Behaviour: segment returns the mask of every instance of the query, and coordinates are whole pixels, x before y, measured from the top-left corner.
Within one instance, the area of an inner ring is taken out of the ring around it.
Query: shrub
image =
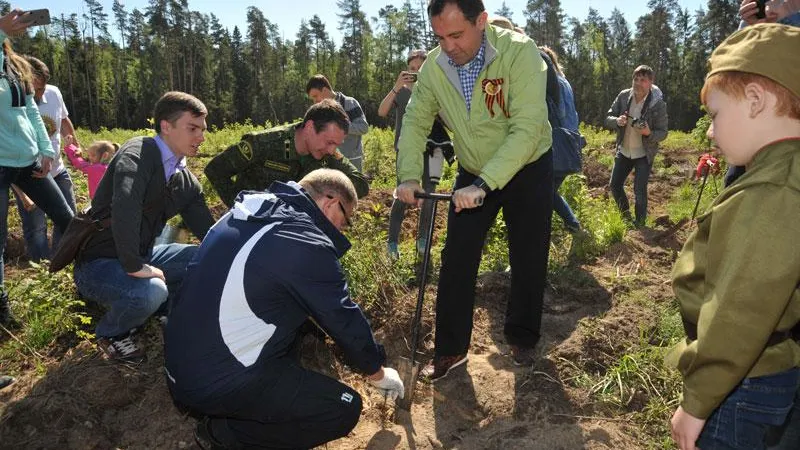
[[[370,127],[369,131],[362,139],[364,153],[363,164],[363,172],[372,178],[371,185],[372,188],[383,188],[390,189],[396,187],[396,154],[394,150],[394,133],[391,129],[387,128]]]
[[[581,123],[580,128],[581,133],[587,141],[587,148],[598,148],[613,149],[616,141],[616,134],[609,130],[603,128]]]
[[[82,338],[94,337],[91,333],[84,331],[84,327],[91,323],[91,318],[82,313],[85,303],[77,298],[72,278],[70,267],[54,274],[49,273],[46,266],[32,263],[32,269],[25,270],[25,275],[6,280],[6,287],[13,311],[22,324],[22,328],[14,333],[19,340],[12,340],[3,346],[3,360],[8,361],[27,357],[31,352],[35,356],[40,356],[36,352],[50,346],[58,337],[71,332]]]
[[[711,142],[707,136],[707,132],[711,124],[711,117],[706,113],[701,117],[699,118],[694,129],[691,132],[691,136],[693,141],[698,148],[705,149],[711,147]],[[704,112],[705,108],[703,108]]]
[[[347,233],[352,246],[342,259],[343,268],[348,281],[350,294],[365,310],[370,309],[377,305],[389,305],[393,299],[400,296],[399,292],[405,290],[404,281],[409,279],[413,271],[407,257],[398,262],[393,264],[386,251],[386,231],[388,227],[381,213],[384,206],[376,203],[373,211],[358,214],[354,219],[353,226]]]

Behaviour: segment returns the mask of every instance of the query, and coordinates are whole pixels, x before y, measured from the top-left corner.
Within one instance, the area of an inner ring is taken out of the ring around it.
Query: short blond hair
[[[306,175],[298,182],[308,193],[315,201],[319,200],[324,196],[332,195],[342,200],[343,202],[356,208],[358,200],[355,188],[351,180],[342,172],[338,170],[326,168],[320,168],[312,171]]]
[[[106,140],[99,140],[94,142],[87,148],[87,152],[97,155],[100,160],[104,163],[108,163],[115,153],[119,148],[119,144]]]

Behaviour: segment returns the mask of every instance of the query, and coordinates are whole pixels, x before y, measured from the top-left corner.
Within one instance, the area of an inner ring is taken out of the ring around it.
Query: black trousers
[[[269,373],[232,393],[216,398],[206,398],[199,402],[189,398],[168,382],[176,402],[197,414],[211,417],[211,431],[214,438],[229,447],[247,449],[308,449],[345,436],[354,428],[359,419],[363,401],[356,391],[336,380],[301,367],[289,356],[270,362]]]
[[[512,276],[511,291],[505,318],[504,333],[509,344],[532,347],[539,341],[544,290],[547,272],[553,203],[553,182],[552,151],[549,151],[536,161],[523,167],[503,189],[491,192],[484,200],[483,206],[455,213],[452,203],[448,214],[447,237],[443,253],[436,308],[435,352],[437,356],[452,356],[467,353],[471,338],[476,279],[486,235],[501,208],[508,232],[509,256]],[[470,185],[477,176],[459,169],[454,190]]]

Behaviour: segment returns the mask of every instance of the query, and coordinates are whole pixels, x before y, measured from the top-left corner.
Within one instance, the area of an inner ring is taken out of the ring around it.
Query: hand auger
[[[409,410],[413,402],[414,392],[419,370],[416,359],[421,325],[421,317],[425,294],[425,288],[427,281],[428,268],[430,264],[430,256],[432,244],[432,240],[438,206],[438,201],[452,201],[452,194],[415,192],[414,196],[418,199],[434,200],[432,204],[431,219],[426,233],[427,237],[424,250],[422,265],[418,282],[419,288],[412,326],[411,353],[410,359],[400,357],[398,366],[399,372],[406,388],[405,399],[397,399],[397,405],[404,410]],[[478,199],[476,205],[482,205],[482,199]]]

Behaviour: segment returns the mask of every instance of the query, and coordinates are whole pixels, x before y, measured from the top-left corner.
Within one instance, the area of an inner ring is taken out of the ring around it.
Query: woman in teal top
[[[17,184],[53,221],[63,233],[73,215],[66,201],[49,173],[50,168],[55,154],[34,99],[31,70],[26,60],[15,53],[7,36],[23,32],[27,27],[22,10],[14,10],[0,17],[0,41],[2,45],[0,56],[0,324],[6,324],[11,320],[8,305],[8,296],[2,287],[3,275],[2,256],[7,234],[8,197],[10,184]]]

